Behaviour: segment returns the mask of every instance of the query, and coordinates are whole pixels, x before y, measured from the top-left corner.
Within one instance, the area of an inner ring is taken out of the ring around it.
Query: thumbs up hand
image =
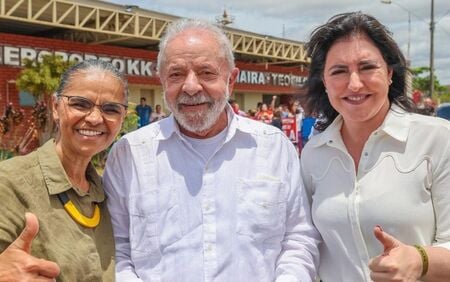
[[[383,247],[384,250],[382,254],[371,259],[369,263],[369,267],[371,271],[371,279],[374,281],[417,281],[421,274],[422,263],[420,255],[416,249],[412,246],[406,245],[401,242],[394,237],[383,231],[379,225],[374,228],[374,235]]]
[[[3,251],[0,255],[0,282],[5,281],[54,281],[59,274],[60,270],[58,265],[56,263],[41,259],[36,258],[30,255],[32,242],[39,230],[39,223],[37,217],[31,213],[26,213],[25,216],[26,220],[25,227],[22,232],[16,240],[10,244],[8,248]]]

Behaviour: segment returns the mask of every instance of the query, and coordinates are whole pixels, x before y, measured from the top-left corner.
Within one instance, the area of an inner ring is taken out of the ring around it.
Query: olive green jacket
[[[62,270],[57,281],[114,281],[114,242],[109,214],[107,210],[101,180],[93,166],[89,165],[86,175],[90,183],[89,193],[85,193],[71,185],[59,159],[56,153],[54,141],[50,140],[36,151],[27,155],[13,158],[0,163],[0,253],[10,245],[24,229],[24,212],[32,212],[39,218],[40,230],[32,245],[32,255],[37,257],[56,262]],[[69,198],[81,213],[89,217],[93,214],[93,203],[99,203],[101,215],[100,224],[94,228],[86,228],[75,222],[65,210],[56,194],[66,191]]]

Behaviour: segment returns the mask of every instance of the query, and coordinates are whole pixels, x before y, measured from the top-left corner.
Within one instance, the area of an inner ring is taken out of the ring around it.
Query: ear
[[[327,92],[326,82],[323,75],[322,75],[321,79],[325,89],[325,92]]]
[[[393,70],[394,69],[390,68],[388,70],[388,81],[391,81],[392,79],[393,74]]]
[[[234,85],[236,82],[237,78],[239,74],[239,69],[235,67],[235,68],[232,69],[230,74],[229,81],[228,80],[230,92],[231,93],[234,87]]]
[[[60,117],[59,116],[58,109],[60,106],[58,102],[58,97],[57,99],[56,95],[52,95],[52,115],[53,119],[55,122],[59,120]]]

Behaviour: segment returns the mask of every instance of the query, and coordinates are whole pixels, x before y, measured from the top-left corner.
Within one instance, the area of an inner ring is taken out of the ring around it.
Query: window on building
[[[20,91],[19,94],[19,104],[21,107],[24,106],[34,106],[36,102],[36,101],[35,97],[31,94],[25,91]]]

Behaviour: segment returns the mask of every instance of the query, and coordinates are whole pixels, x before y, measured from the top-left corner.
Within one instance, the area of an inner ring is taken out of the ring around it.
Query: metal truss
[[[149,11],[139,10],[128,12],[117,8],[117,5],[111,5],[103,2],[91,1],[84,3],[61,0],[0,0],[0,19],[16,21],[72,30],[72,39],[76,35],[80,41],[93,44],[100,44],[134,39],[147,40],[155,42],[159,41],[167,25],[177,17],[165,17],[156,13],[154,15]],[[309,62],[303,44],[297,42],[271,38],[261,35],[257,35],[231,29],[225,28],[227,35],[231,41],[234,52],[257,57],[270,62],[307,64]],[[84,34],[82,40],[80,34]]]

